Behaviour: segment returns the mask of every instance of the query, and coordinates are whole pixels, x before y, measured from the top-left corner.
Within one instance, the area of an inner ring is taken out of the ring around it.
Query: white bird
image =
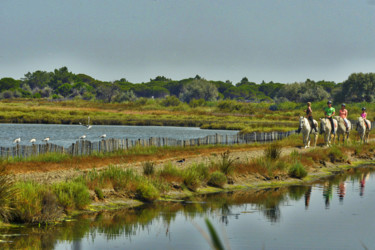
[[[30,143],[34,144],[36,141],[36,139],[34,138],[30,140]]]
[[[86,137],[86,135],[82,135],[82,136],[78,138],[80,139],[85,139]]]
[[[47,142],[51,139],[48,137],[46,137],[46,138],[41,141],[43,141],[47,143],[49,143]]]
[[[87,127],[87,129],[91,129],[92,127],[92,125],[90,125],[90,117],[88,117],[88,121],[86,126],[86,124],[81,124],[83,123],[79,122],[80,125]]]
[[[21,142],[21,138],[18,138],[14,140],[13,143],[17,143],[17,144]]]
[[[103,139],[106,138],[106,134],[104,134],[99,137]]]

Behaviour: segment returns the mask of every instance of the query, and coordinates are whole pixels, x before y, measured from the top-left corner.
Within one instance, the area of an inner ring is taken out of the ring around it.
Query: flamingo
[[[34,144],[36,141],[36,139],[34,138],[30,140],[30,143]]]
[[[106,138],[106,134],[104,134],[99,137],[103,139]]]
[[[79,139],[83,139],[82,140],[86,138],[86,135],[81,135],[83,136],[79,137]]]
[[[16,138],[13,142],[13,143],[17,143],[17,144],[21,142],[21,138]]]

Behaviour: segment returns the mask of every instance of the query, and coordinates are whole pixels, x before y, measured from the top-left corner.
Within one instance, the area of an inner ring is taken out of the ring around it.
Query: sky
[[[237,83],[244,77],[256,83],[273,81],[285,83],[302,82],[308,79],[341,82],[347,79],[350,74],[358,72],[375,72],[375,0],[191,0],[45,0],[0,0],[0,78],[9,77],[20,79],[28,72],[33,72],[37,70],[49,71],[66,66],[74,74],[83,73],[103,81],[112,81],[124,78],[131,82],[146,82],[159,75],[178,80],[199,75],[208,80],[227,80]]]

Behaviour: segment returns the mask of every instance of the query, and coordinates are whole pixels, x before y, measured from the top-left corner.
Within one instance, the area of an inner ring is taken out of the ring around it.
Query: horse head
[[[301,130],[303,128],[305,121],[304,122],[304,117],[302,116],[300,116],[299,121],[299,129]]]

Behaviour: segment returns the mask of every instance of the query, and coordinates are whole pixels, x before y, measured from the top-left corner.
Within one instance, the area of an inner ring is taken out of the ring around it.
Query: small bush
[[[274,161],[279,159],[281,154],[281,148],[282,148],[280,144],[278,143],[272,143],[268,145],[264,152],[264,157],[269,160]]]
[[[154,168],[155,164],[152,162],[145,162],[143,165],[143,174],[147,176],[152,175],[154,174],[154,170],[155,166]]]
[[[210,176],[208,183],[209,185],[222,188],[225,184],[227,181],[226,175],[223,173],[218,171],[214,171]]]
[[[305,168],[300,162],[296,162],[290,167],[289,172],[289,176],[296,178],[302,179],[303,178],[307,176],[307,172]]]
[[[160,197],[160,193],[159,192],[152,184],[147,182],[142,182],[144,183],[140,183],[140,184],[137,188],[136,193],[136,197],[141,200],[151,202],[149,201],[153,201],[159,198]]]
[[[60,204],[64,207],[65,211],[76,208],[81,209],[83,208],[90,203],[90,197],[89,192],[87,186],[82,183],[78,182],[66,182],[62,183],[54,184],[53,187],[54,192],[56,195]]]
[[[95,187],[95,191],[94,189],[96,196],[99,198],[97,199],[103,200],[104,199],[104,195],[102,191],[99,187]]]

